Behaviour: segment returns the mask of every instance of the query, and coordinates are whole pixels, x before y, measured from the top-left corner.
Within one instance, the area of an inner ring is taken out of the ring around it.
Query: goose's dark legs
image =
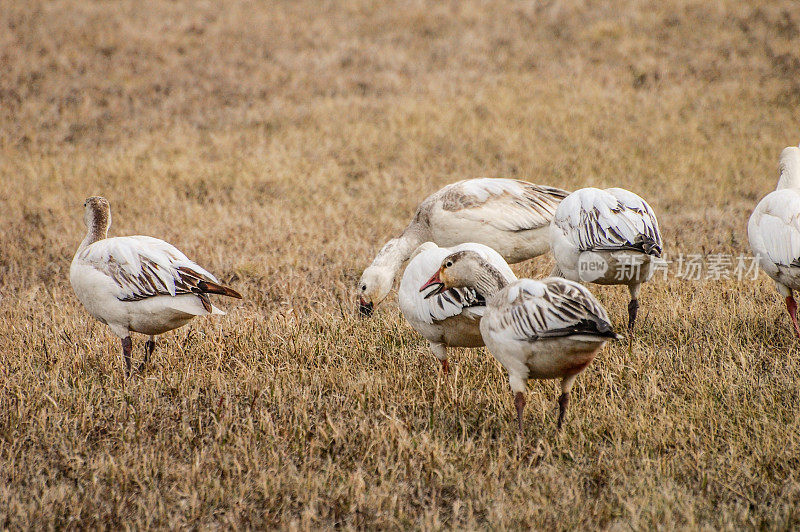
[[[145,344],[145,354],[143,362],[139,365],[138,371],[143,372],[155,348],[155,336],[151,336]]]
[[[130,376],[131,372],[131,363],[132,341],[129,335],[126,337],[121,339],[121,342],[123,351],[123,355],[125,366],[125,377]]]
[[[628,309],[629,318],[628,325],[628,332],[632,335],[639,307],[639,303],[637,299],[633,299],[629,302]]]
[[[568,408],[569,402],[569,392],[565,392],[560,395],[558,400],[559,408],[559,414],[557,424],[557,430],[561,429],[566,412]]]
[[[517,413],[518,421],[518,430],[520,438],[522,437],[523,433],[523,415],[524,409],[526,405],[526,400],[523,392],[517,392],[515,395],[515,405]]]
[[[578,374],[575,374],[570,376],[563,378],[561,382],[561,387],[562,393],[559,397],[558,401],[559,407],[559,414],[557,424],[557,431],[560,431],[569,405],[570,393],[572,387],[577,378]]]
[[[634,285],[629,285],[629,289],[631,297],[628,307],[628,313],[629,317],[628,326],[628,339],[629,355],[632,354],[632,347],[634,328],[639,307],[638,296],[641,284],[636,284]]]

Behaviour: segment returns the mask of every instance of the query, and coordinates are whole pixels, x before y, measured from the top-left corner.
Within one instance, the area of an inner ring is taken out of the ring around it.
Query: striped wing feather
[[[117,286],[116,297],[123,301],[135,301],[162,295],[174,296],[184,294],[194,294],[200,298],[205,309],[211,312],[211,304],[206,293],[219,293],[241,298],[239,294],[232,290],[221,286],[213,275],[189,259],[174,246],[156,238],[141,236],[106,238],[88,246],[82,253],[81,258],[111,278]]]
[[[660,257],[663,249],[663,244],[656,217],[650,206],[639,196],[623,189],[614,188],[603,190],[588,188],[575,192],[562,202],[557,211],[554,222],[580,251],[619,250],[633,250]]]
[[[616,338],[606,311],[586,288],[574,282],[559,278],[548,278],[540,281],[525,279],[509,285],[505,299],[495,312],[492,327],[496,329],[507,329],[516,340],[534,341],[541,339],[577,335],[592,335],[601,337]]]

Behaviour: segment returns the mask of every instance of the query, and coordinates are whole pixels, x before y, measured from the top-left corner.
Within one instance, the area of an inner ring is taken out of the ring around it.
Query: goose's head
[[[426,299],[443,292],[451,288],[474,287],[478,284],[480,276],[486,269],[486,261],[475,251],[466,250],[456,252],[444,258],[438,271],[420,288],[420,293],[432,287],[436,288],[425,295]]]
[[[91,231],[98,231],[103,232],[107,231],[111,224],[111,216],[109,203],[105,198],[98,196],[93,196],[86,199],[84,205],[85,210],[84,215],[84,221],[87,227]]]
[[[370,316],[377,305],[384,300],[391,290],[394,279],[394,273],[387,268],[376,266],[369,266],[363,273],[359,281],[356,292],[359,304],[359,312],[364,316]]]

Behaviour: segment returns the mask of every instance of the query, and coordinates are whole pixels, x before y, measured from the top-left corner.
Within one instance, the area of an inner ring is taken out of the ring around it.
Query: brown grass
[[[624,345],[610,345],[578,381],[565,431],[555,434],[555,383],[531,383],[525,442],[515,439],[513,404],[504,373],[484,349],[454,353],[455,375],[442,379],[424,342],[404,322],[393,299],[384,303],[372,321],[356,319],[350,289],[379,246],[403,227],[420,199],[450,181],[483,175],[517,177],[566,188],[618,185],[639,192],[656,208],[670,253],[748,253],[745,222],[756,201],[775,186],[777,153],[800,140],[800,16],[793,1],[718,1],[366,2],[26,2],[0,1],[0,527],[166,527],[585,528],[795,528],[800,526],[799,350],[771,281],[657,281],[642,290],[641,326],[631,358]],[[81,308],[67,281],[69,262],[83,233],[81,201],[91,194],[104,194],[113,205],[113,234],[147,234],[167,239],[243,293],[245,302],[224,301],[230,315],[218,320],[201,319],[160,339],[151,371],[124,383],[118,341]],[[625,290],[593,288],[619,323],[624,323]],[[549,258],[514,267],[521,276],[548,272]]]

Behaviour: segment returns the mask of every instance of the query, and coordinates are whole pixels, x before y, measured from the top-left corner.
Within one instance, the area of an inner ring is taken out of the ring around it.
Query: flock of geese
[[[571,192],[517,180],[481,178],[461,181],[447,186],[423,200],[403,234],[387,242],[363,273],[356,289],[360,313],[368,317],[390,292],[404,263],[408,262],[398,288],[398,305],[409,324],[429,342],[430,349],[448,372],[448,347],[486,347],[507,371],[521,434],[528,379],[561,379],[557,427],[561,428],[574,381],[609,340],[620,339],[602,305],[582,283],[626,285],[630,294],[627,329],[630,342],[636,318],[641,284],[652,278],[654,260],[662,255],[663,243],[655,214],[645,200],[628,190],[586,188]],[[74,256],[70,270],[70,283],[85,309],[120,338],[126,375],[131,375],[132,331],[149,336],[139,371],[143,371],[155,347],[155,336],[187,324],[195,316],[225,313],[212,304],[208,294],[243,297],[167,242],[147,236],[107,237],[112,217],[107,199],[91,196],[84,204],[87,233]],[[749,241],[762,269],[772,278],[784,299],[796,333],[800,337],[793,290],[800,290],[800,147],[787,147],[781,154],[778,187],[758,204],[748,224]],[[539,256],[551,250],[556,264],[551,276],[543,279],[518,279],[508,265]]]

